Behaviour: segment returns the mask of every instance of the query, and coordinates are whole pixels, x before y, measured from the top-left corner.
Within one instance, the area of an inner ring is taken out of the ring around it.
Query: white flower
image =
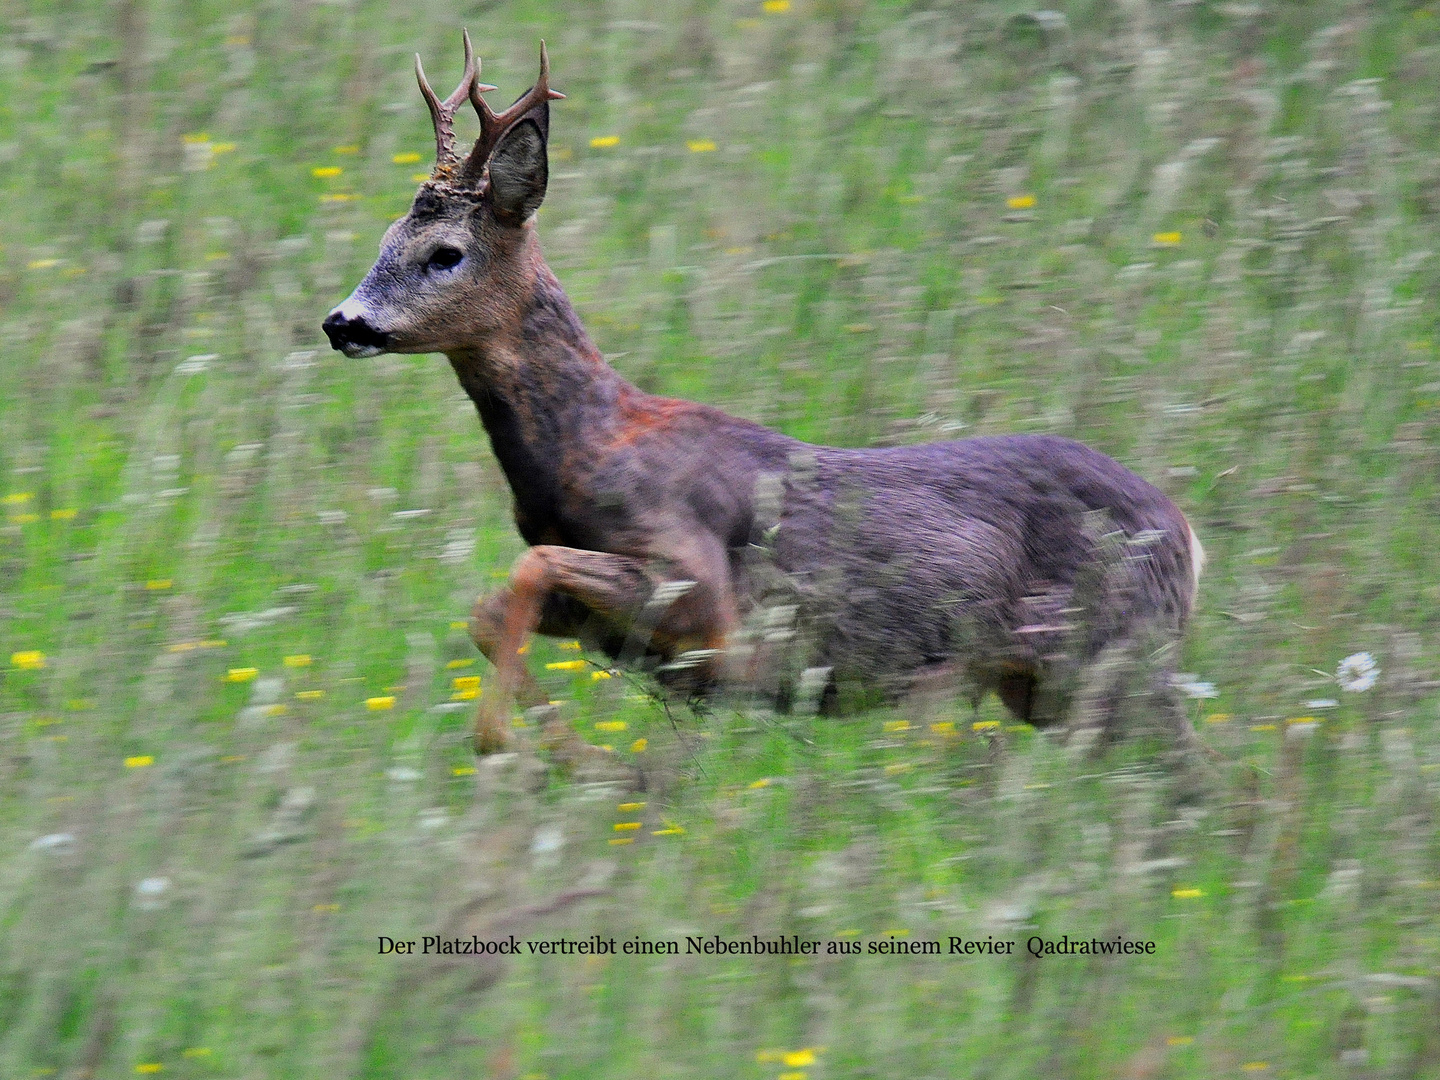
[[[1340,662],[1336,675],[1337,682],[1342,690],[1353,693],[1358,693],[1370,690],[1378,679],[1380,671],[1373,656],[1368,652],[1360,652],[1346,657]]]
[[[169,878],[161,876],[142,879],[135,887],[136,906],[143,910],[157,910],[164,906],[164,894],[171,888],[171,882]]]
[[[1213,682],[1200,680],[1195,675],[1188,673],[1178,673],[1172,677],[1172,684],[1191,699],[1211,699],[1219,697],[1219,691]]]
[[[28,846],[30,851],[45,852],[61,855],[69,853],[75,849],[76,843],[76,838],[72,833],[62,832],[41,836],[32,841]]]

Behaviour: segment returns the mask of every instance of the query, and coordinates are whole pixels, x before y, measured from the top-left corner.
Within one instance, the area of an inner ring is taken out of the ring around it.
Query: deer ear
[[[488,167],[490,197],[497,214],[511,223],[520,224],[530,217],[543,201],[548,181],[548,165],[545,130],[548,126],[548,107],[540,106],[504,134],[490,157]]]

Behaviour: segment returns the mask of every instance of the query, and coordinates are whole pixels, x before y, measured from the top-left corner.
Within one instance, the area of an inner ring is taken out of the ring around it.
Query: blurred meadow
[[[1075,0],[1045,12],[1005,1],[445,2],[6,1],[0,11],[0,1076],[217,1078],[982,1077],[1440,1077],[1440,664],[1440,258],[1440,4],[1433,0]],[[530,84],[542,35],[552,58],[551,185],[539,222],[547,257],[606,356],[643,389],[707,401],[814,442],[877,445],[1000,432],[1057,432],[1090,442],[1166,489],[1193,521],[1211,556],[1182,665],[1200,737],[1224,758],[1208,800],[1185,805],[1144,737],[1087,765],[998,709],[927,700],[832,720],[728,706],[697,714],[549,639],[528,656],[575,730],[615,762],[566,759],[517,726],[515,754],[474,759],[466,734],[488,671],[463,630],[471,600],[503,579],[520,549],[505,486],[471,404],[438,356],[349,361],[327,349],[319,321],[357,282],[433,160],[433,136],[410,66],[418,50],[441,94],[457,79],[465,25],[503,104]],[[1001,939],[1021,942],[1011,957],[401,957],[377,955],[377,936],[513,935],[523,938],[791,935],[830,941]],[[1029,935],[1151,939],[1153,957],[1028,957]],[[1341,660],[1364,651],[1380,676],[1336,683]]]

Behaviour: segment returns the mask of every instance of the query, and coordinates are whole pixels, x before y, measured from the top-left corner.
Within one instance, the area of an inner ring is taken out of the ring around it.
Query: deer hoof
[[[505,750],[508,740],[508,735],[503,724],[495,718],[487,715],[483,710],[477,718],[474,735],[474,752],[480,756],[496,753]]]

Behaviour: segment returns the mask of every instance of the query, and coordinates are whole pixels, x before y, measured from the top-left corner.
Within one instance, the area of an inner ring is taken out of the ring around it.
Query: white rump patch
[[[1206,561],[1206,554],[1196,533],[1187,521],[1187,527],[1191,559],[1192,594],[1191,599],[1193,607],[1197,601],[1200,576]]]

